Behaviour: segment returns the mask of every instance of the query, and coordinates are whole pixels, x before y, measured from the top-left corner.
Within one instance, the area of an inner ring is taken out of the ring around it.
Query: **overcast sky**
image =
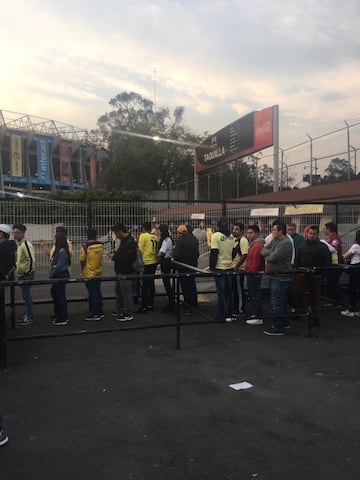
[[[307,139],[306,133],[316,136],[344,125],[343,118],[352,124],[360,119],[360,0],[271,0],[197,0],[101,0],[18,0],[2,1],[0,34],[1,44],[0,109],[46,117],[88,129],[94,128],[99,117],[110,109],[108,101],[122,91],[134,91],[154,101],[156,83],[156,105],[174,108],[178,105],[185,106],[185,122],[195,133],[212,133],[245,114],[277,104],[280,108],[280,145],[284,148]]]

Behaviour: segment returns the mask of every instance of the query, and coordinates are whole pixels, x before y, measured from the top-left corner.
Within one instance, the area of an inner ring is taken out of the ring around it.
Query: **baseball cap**
[[[187,229],[186,225],[182,224],[183,225],[179,225],[177,229],[177,231],[179,234],[186,233],[187,233],[188,230]]]
[[[4,224],[0,224],[0,231],[9,235],[10,235],[11,231],[10,227],[8,225]]]

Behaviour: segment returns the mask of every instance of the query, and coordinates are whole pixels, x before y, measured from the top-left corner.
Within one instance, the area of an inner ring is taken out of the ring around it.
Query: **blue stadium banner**
[[[50,147],[51,139],[44,137],[36,137],[37,151],[37,178],[40,184],[51,184],[50,167]]]

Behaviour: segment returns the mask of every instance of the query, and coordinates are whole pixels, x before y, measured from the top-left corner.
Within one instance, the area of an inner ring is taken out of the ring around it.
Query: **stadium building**
[[[78,190],[96,186],[97,179],[101,171],[101,162],[107,156],[105,150],[101,147],[97,136],[85,130],[53,120],[23,114],[0,110],[0,195],[4,196],[17,192],[30,193],[61,190]]]

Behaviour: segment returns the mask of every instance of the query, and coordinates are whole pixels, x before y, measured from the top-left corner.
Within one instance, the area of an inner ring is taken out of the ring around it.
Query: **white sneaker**
[[[360,317],[360,311],[354,312],[356,314],[354,315]]]
[[[263,323],[263,319],[252,318],[252,319],[245,320],[247,321],[245,322],[249,325],[262,325]]]
[[[342,316],[343,315],[346,316],[353,317],[355,316],[355,312],[349,311],[351,310],[345,309],[347,310],[341,311]]]
[[[225,323],[226,321],[228,323],[233,321],[235,319],[232,317],[226,317],[225,319]]]

